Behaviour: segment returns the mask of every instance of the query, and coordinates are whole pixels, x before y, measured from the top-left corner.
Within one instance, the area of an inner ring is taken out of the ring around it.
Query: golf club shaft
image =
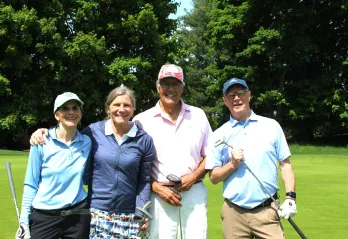
[[[289,222],[296,231],[300,236],[302,239],[307,239],[307,238],[300,229],[295,223],[292,219],[290,216],[288,220]]]
[[[13,177],[12,178],[11,164],[10,162],[6,162],[6,165],[7,173],[10,185],[11,191],[15,206],[17,218],[19,224],[20,224],[19,217],[20,219],[19,215],[19,212],[17,204],[16,195],[14,184]]]
[[[175,188],[182,183],[181,178],[173,174],[169,174],[168,173],[167,178],[170,182],[174,183],[175,187],[173,191],[174,191],[178,194],[182,196],[178,190]],[[181,214],[181,210],[179,206],[178,209],[179,223],[180,235],[180,239],[183,239],[182,228]],[[178,233],[176,233],[176,237],[178,237]]]
[[[276,204],[279,208],[281,206],[278,201],[273,198],[273,197],[263,185],[261,181],[258,178],[248,166],[244,161],[242,161],[246,167],[247,169],[253,176],[258,182],[263,189],[270,197]],[[293,218],[289,217],[288,221],[300,236],[303,239],[307,239],[307,238],[300,229],[295,223],[292,219]],[[233,147],[229,145],[225,142],[224,143],[224,144],[232,149],[233,149]]]
[[[183,239],[182,227],[181,214],[181,210],[179,206],[178,209],[179,217],[179,221],[180,235],[181,237],[179,238]]]

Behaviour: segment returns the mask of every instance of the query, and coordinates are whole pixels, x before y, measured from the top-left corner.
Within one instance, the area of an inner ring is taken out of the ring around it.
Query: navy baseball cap
[[[235,78],[231,78],[230,80],[224,83],[223,88],[223,94],[225,94],[225,93],[229,87],[231,87],[233,85],[237,84],[241,85],[247,89],[249,90],[249,89],[245,81],[241,79]]]

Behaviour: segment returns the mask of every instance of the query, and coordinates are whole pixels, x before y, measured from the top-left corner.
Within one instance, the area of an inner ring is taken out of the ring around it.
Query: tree
[[[185,83],[186,81],[184,100],[188,103],[202,108],[206,113],[212,127],[215,128],[220,124],[224,109],[222,100],[217,100],[216,96],[217,86],[213,83],[217,73],[215,61],[215,50],[209,43],[209,39],[205,35],[207,30],[207,26],[210,21],[209,13],[215,8],[212,0],[194,0],[192,2],[194,7],[192,12],[188,13],[180,19],[181,22],[174,37],[176,40],[177,51],[174,55],[179,65],[183,67],[185,74]]]
[[[88,124],[104,117],[104,103],[107,93],[115,87],[123,84],[136,90],[138,110],[146,109],[155,102],[155,81],[158,70],[163,63],[171,60],[169,53],[173,51],[173,44],[170,38],[176,26],[176,21],[167,18],[169,14],[175,12],[177,4],[170,0],[126,1],[112,1],[108,0],[96,1],[79,0],[75,1],[42,1],[1,1],[0,9],[0,101],[8,103],[0,105],[0,131],[2,135],[0,142],[5,140],[5,136],[17,135],[24,143],[28,142],[24,135],[33,128],[40,126],[47,126],[53,124],[52,109],[53,101],[57,95],[65,91],[71,91],[78,94],[85,103],[83,123]]]
[[[211,19],[208,25],[206,35],[217,54],[215,58],[216,66],[219,72],[214,84],[218,85],[219,90],[228,77],[234,76],[246,79],[253,92],[253,108],[262,115],[273,117],[280,121],[285,128],[302,139],[312,140],[313,133],[318,131],[322,134],[331,134],[339,132],[347,132],[345,103],[347,99],[347,73],[343,68],[348,46],[347,23],[348,15],[347,6],[339,1],[272,1],[235,1],[215,0],[216,7],[210,13]],[[217,97],[222,93],[216,92]]]

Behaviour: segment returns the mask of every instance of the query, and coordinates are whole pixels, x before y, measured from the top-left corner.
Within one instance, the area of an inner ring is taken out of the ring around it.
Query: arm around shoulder
[[[48,129],[46,128],[39,128],[41,129],[37,129],[34,133],[33,132],[30,138],[30,145],[32,145],[45,144],[44,135],[47,136],[48,136]]]

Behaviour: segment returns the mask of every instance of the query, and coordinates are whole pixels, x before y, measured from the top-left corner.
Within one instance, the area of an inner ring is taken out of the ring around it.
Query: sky
[[[180,16],[185,15],[185,10],[186,8],[189,12],[193,7],[192,5],[192,1],[190,0],[175,0],[175,2],[180,3],[180,5],[177,10],[177,12],[174,16],[174,14],[172,14],[168,17],[172,18],[176,18]]]

